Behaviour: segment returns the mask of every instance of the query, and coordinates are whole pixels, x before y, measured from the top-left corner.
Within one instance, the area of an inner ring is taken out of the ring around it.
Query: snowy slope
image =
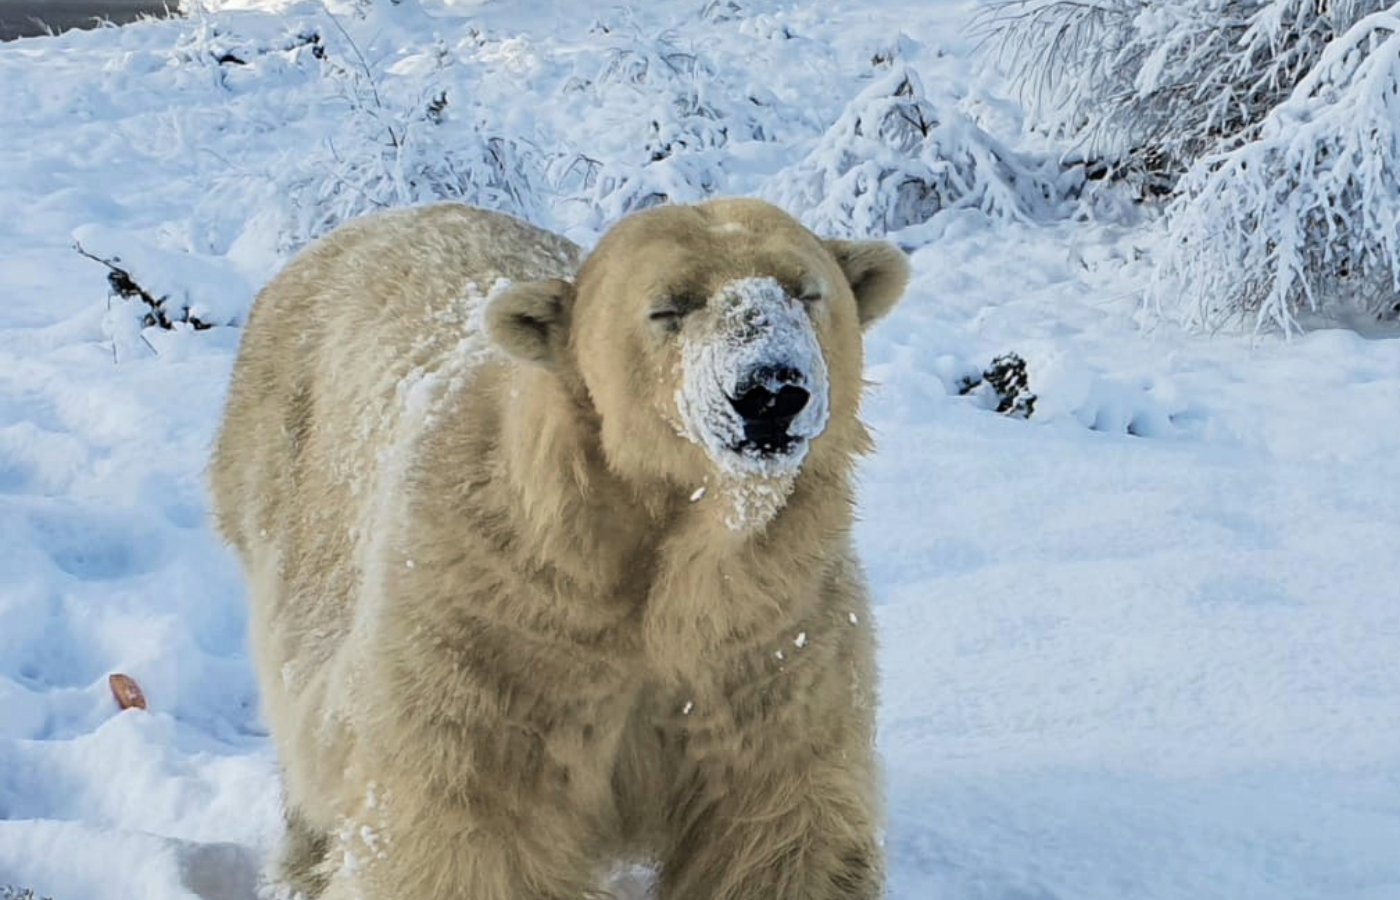
[[[75,240],[203,321],[233,322],[290,249],[345,215],[450,189],[590,241],[617,215],[655,193],[690,201],[711,191],[797,197],[813,177],[841,176],[835,127],[861,92],[907,66],[946,125],[946,140],[1021,146],[1019,110],[970,60],[966,3],[742,0],[635,4],[633,9],[555,2],[380,6],[364,21],[350,9],[246,0],[248,9],[0,45],[0,481],[0,880],[61,900],[250,899],[279,828],[276,776],[243,647],[243,589],[236,565],[209,529],[201,477],[239,330],[143,329],[140,303],[108,299],[105,267],[73,251]],[[863,467],[860,543],[877,597],[885,689],[881,739],[889,792],[890,897],[982,900],[1397,900],[1400,896],[1400,495],[1400,338],[1321,329],[1294,340],[1187,335],[1138,313],[1162,231],[1149,217],[1116,225],[1056,221],[982,198],[896,235],[913,253],[915,279],[903,305],[869,337],[869,417],[881,448]],[[957,391],[960,379],[1009,349],[1027,358],[1038,407],[1029,422],[1000,416]],[[144,687],[151,710],[116,713],[106,682],[112,671],[131,673]],[[425,112],[446,88],[440,122]]]

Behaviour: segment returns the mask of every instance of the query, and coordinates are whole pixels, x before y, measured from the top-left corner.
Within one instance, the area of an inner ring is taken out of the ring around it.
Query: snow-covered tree
[[[1400,305],[1400,6],[1368,15],[1329,44],[1289,97],[1264,116],[1246,143],[1199,160],[1187,173],[1167,214],[1172,241],[1154,292],[1159,308],[1180,311],[1192,323],[1212,328],[1243,316],[1253,316],[1257,325],[1295,331],[1304,312],[1336,318],[1394,316]]]
[[[1018,83],[1033,119],[1049,131],[1074,143],[1078,152],[1102,164],[1109,172],[1138,181],[1143,188],[1164,191],[1201,155],[1251,139],[1266,116],[1285,99],[1322,58],[1329,43],[1363,18],[1389,6],[1388,0],[1018,0],[994,5],[977,22],[993,54]]]

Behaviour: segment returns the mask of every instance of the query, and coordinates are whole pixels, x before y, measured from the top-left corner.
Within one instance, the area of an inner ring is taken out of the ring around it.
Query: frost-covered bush
[[[610,123],[609,133],[600,144],[559,154],[549,168],[549,183],[563,201],[588,205],[597,225],[633,211],[665,203],[694,203],[724,189],[724,167],[736,143],[772,140],[765,112],[768,98],[757,95],[753,86],[732,83],[732,73],[713,63],[700,48],[685,45],[672,31],[642,36],[623,10],[623,21],[594,25],[593,42],[602,56],[579,61],[574,77],[565,84],[561,101],[571,106],[585,105],[599,121]]]
[[[326,68],[334,99],[344,105],[345,115],[329,119],[337,124],[316,146],[297,154],[281,177],[280,192],[284,199],[283,250],[294,249],[330,231],[341,222],[372,211],[440,200],[458,200],[528,218],[536,217],[539,202],[532,187],[540,168],[530,148],[508,137],[486,133],[476,121],[457,121],[452,114],[453,92],[431,75],[396,75],[376,71],[360,57],[348,66],[332,63]],[[446,51],[438,48],[440,60]]]
[[[1198,162],[1183,179],[1178,196],[1169,209],[1170,248],[1154,293],[1159,308],[1180,312],[1195,325],[1214,327],[1252,316],[1257,326],[1293,331],[1304,311],[1336,316],[1394,314],[1400,287],[1400,3],[1392,10],[1367,16],[1330,45],[1288,98],[1261,120],[1254,141]]]
[[[189,80],[207,80],[229,91],[241,114],[230,130],[276,127],[297,130],[283,159],[268,170],[235,173],[263,180],[269,208],[258,217],[271,221],[272,250],[283,257],[353,217],[376,210],[443,200],[460,200],[530,218],[539,212],[533,185],[544,171],[530,143],[485,122],[469,73],[459,72],[459,59],[443,40],[423,40],[439,26],[412,0],[377,6],[352,0],[337,15],[327,7],[300,7],[282,30],[269,33],[264,19],[206,15],[196,3],[190,26],[171,54],[171,66]],[[297,103],[292,109],[267,109],[259,105],[271,86],[301,85]],[[468,53],[481,42],[475,29],[465,28],[465,38],[453,45]]]
[[[1111,174],[1122,175],[1150,190],[1165,191],[1202,154],[1252,139],[1264,117],[1287,97],[1322,57],[1329,42],[1366,16],[1386,8],[1389,0],[1019,0],[995,4],[977,22],[993,53],[1018,82],[1032,118],[1058,136],[1069,139]]]
[[[324,50],[319,33],[313,30],[294,30],[275,42],[257,41],[227,30],[219,25],[201,9],[197,8],[192,11],[190,28],[175,43],[171,50],[171,60],[178,65],[189,64],[210,68],[222,84],[230,67],[246,67],[259,58],[279,54],[294,60],[303,48],[317,59],[324,58]]]
[[[938,109],[926,94],[915,70],[896,62],[889,72],[858,93],[806,157],[774,176],[763,188],[764,197],[798,215],[807,226],[823,234],[845,237],[881,235],[925,222],[940,210],[955,208],[976,208],[992,215],[1029,218],[1044,210],[1054,191],[1044,174],[1006,149],[958,110]]]
[[[717,182],[712,151],[728,143],[725,115],[716,105],[709,89],[717,74],[701,56],[676,45],[671,36],[663,34],[648,42],[635,42],[610,32],[600,36],[605,48],[603,65],[594,77],[575,81],[568,89],[593,96],[606,104],[611,99],[624,104],[630,116],[645,120],[645,132],[627,157],[594,171],[596,177],[579,192],[595,205],[605,219],[668,202],[694,202],[714,191]]]
[[[12,886],[0,886],[0,900],[50,900],[47,897],[41,898],[30,889],[23,889]]]

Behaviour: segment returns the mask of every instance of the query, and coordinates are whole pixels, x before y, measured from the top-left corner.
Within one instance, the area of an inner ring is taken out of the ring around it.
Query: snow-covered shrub
[[[537,218],[539,203],[532,184],[543,172],[530,146],[508,136],[489,133],[468,114],[459,121],[454,114],[455,93],[442,73],[449,63],[447,50],[439,44],[426,74],[423,66],[405,65],[402,72],[380,71],[371,66],[349,41],[353,58],[344,62],[327,58],[326,77],[331,80],[332,102],[343,107],[346,114],[326,119],[336,125],[319,143],[289,160],[278,187],[283,203],[282,251],[290,251],[324,234],[346,219],[377,210],[443,200],[457,200],[531,219]]]
[[[166,50],[166,67],[172,74],[173,87],[181,92],[206,90],[212,85],[236,95],[248,95],[270,86],[305,82],[319,76],[326,49],[322,39],[323,24],[308,8],[287,16],[279,22],[239,16],[213,14],[200,3],[189,0],[181,5],[184,22],[180,35]]]
[[[243,67],[262,57],[278,54],[296,57],[302,49],[317,59],[324,58],[324,50],[319,32],[308,29],[295,29],[274,42],[255,40],[228,30],[216,22],[201,10],[196,10],[189,28],[175,43],[170,53],[173,63],[206,66],[220,72],[219,67]]]
[[[772,177],[761,192],[766,198],[790,211],[816,232],[845,238],[881,235],[925,222],[943,209],[972,208],[994,215],[1031,219],[1044,210],[1054,193],[1052,183],[1032,165],[1018,158],[958,110],[936,108],[925,92],[915,70],[896,62],[888,72],[858,93],[806,157]]]
[[[726,80],[726,74],[697,48],[686,46],[670,31],[642,37],[627,19],[619,23],[594,25],[594,37],[603,54],[599,63],[586,62],[564,88],[563,103],[587,103],[602,120],[616,124],[610,145],[562,154],[550,166],[550,182],[561,199],[587,204],[601,223],[633,211],[665,203],[695,203],[722,189],[723,167],[735,142],[771,140],[764,119],[758,115],[765,100]]]
[[[669,35],[662,35],[642,45],[621,41],[608,48],[603,68],[592,85],[595,91],[617,90],[626,96],[635,111],[647,117],[647,132],[632,158],[602,171],[595,184],[594,199],[603,217],[611,219],[631,211],[668,202],[694,202],[714,191],[716,178],[704,151],[722,147],[728,142],[723,112],[714,105],[707,87],[716,74],[701,56],[677,47]]]
[[[1337,316],[1394,313],[1400,290],[1400,3],[1392,10],[1367,16],[1331,44],[1289,97],[1261,120],[1254,141],[1198,162],[1183,179],[1178,197],[1168,209],[1169,250],[1154,292],[1160,309],[1180,312],[1196,326],[1214,327],[1252,316],[1257,326],[1294,331],[1303,311]]]
[[[1321,58],[1329,42],[1364,17],[1387,7],[1390,0],[1018,0],[996,4],[981,16],[976,27],[988,40],[988,47],[1019,84],[1032,118],[1058,136],[1068,139],[1106,175],[1129,178],[1147,192],[1162,193],[1201,155],[1251,138],[1266,115],[1284,100]]]
[[[46,897],[41,898],[30,889],[23,889],[12,886],[0,886],[0,900],[51,900]]]
[[[528,149],[507,138],[483,134],[479,129],[454,129],[456,141],[434,132],[434,110],[446,103],[447,94],[424,98],[423,106],[356,110],[336,135],[301,160],[285,183],[286,211],[282,249],[292,250],[324,234],[346,220],[372,211],[442,200],[457,200],[530,218],[537,208],[531,185],[533,164]]]

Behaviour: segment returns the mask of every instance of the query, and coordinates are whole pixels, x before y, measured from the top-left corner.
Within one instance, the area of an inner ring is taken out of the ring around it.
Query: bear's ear
[[[490,300],[485,313],[485,326],[488,337],[510,356],[532,364],[552,367],[560,361],[566,347],[569,315],[574,295],[574,287],[570,282],[558,279],[515,283]]]
[[[837,261],[852,289],[856,301],[861,325],[865,328],[889,312],[901,297],[909,279],[910,268],[904,252],[890,243],[879,241],[826,240],[824,244]]]

